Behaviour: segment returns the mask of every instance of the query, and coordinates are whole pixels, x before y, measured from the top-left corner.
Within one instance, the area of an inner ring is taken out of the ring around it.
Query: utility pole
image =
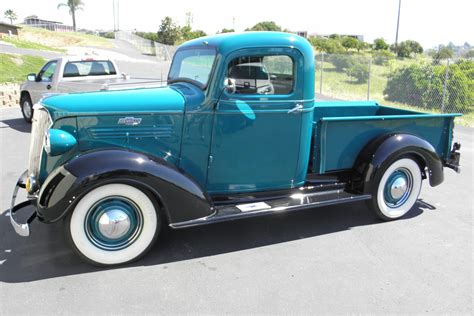
[[[396,32],[395,45],[395,49],[397,48],[398,42],[399,25],[400,16],[401,0],[399,0],[398,13],[397,23]]]
[[[114,28],[114,32],[117,31],[116,24],[116,20],[115,5],[115,0],[112,0],[113,4],[113,18]]]
[[[119,15],[120,17],[119,10],[119,0],[117,0],[117,30],[120,30],[119,23]]]

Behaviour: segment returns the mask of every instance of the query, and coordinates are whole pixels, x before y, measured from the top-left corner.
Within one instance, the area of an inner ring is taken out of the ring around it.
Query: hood
[[[104,91],[66,94],[51,96],[46,98],[41,101],[42,105],[49,111],[53,119],[66,116],[72,116],[86,114],[129,113],[173,112],[184,112],[185,99],[182,94],[174,89],[169,87],[161,87],[159,88],[148,88],[112,91]]]

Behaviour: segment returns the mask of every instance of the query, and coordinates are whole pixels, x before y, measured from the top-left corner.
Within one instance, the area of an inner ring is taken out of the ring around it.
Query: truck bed
[[[344,170],[352,168],[359,153],[370,141],[384,134],[391,133],[406,133],[414,135],[426,140],[435,148],[439,156],[446,160],[448,156],[452,138],[454,117],[462,114],[430,114],[395,108],[380,105],[376,102],[370,101],[343,101],[339,102],[315,102],[313,129],[313,143],[310,172],[320,174]]]

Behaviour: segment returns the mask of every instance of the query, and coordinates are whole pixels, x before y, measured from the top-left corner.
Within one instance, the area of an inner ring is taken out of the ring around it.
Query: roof
[[[29,16],[24,19],[24,21],[31,20],[35,20],[48,23],[55,24],[63,24],[62,22],[56,21],[46,20],[42,19],[35,15],[31,15],[33,16]]]
[[[18,26],[11,24],[3,22],[0,22],[0,25],[10,27],[17,29],[19,29],[22,27]]]
[[[312,47],[306,39],[295,34],[280,32],[243,32],[241,33],[226,33],[203,37],[189,41],[181,45],[178,49],[200,46],[208,46],[215,47],[219,53],[226,55],[236,50],[244,48],[267,47],[293,47],[298,49],[306,57],[312,56],[313,52]]]

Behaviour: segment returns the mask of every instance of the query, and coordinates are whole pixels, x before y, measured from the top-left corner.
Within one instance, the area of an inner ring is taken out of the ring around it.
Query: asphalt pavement
[[[291,314],[300,313],[457,313],[472,314],[473,294],[473,225],[472,221],[473,201],[473,129],[458,127],[454,133],[455,140],[462,142],[462,174],[447,170],[445,183],[433,189],[425,182],[419,201],[405,218],[392,222],[377,221],[363,203],[335,206],[174,231],[159,239],[148,255],[138,262],[112,269],[96,268],[85,263],[72,252],[64,240],[61,222],[51,225],[33,222],[31,237],[23,238],[16,235],[10,225],[7,213],[14,184],[27,165],[30,125],[23,122],[19,109],[0,109],[0,163],[0,315],[32,314],[63,314],[214,313],[218,314],[277,313]]]

